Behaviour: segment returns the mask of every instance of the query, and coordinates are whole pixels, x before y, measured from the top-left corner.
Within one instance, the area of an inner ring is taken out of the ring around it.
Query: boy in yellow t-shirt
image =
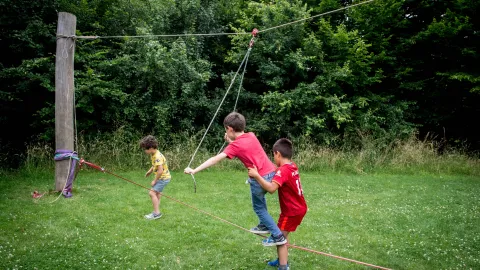
[[[153,207],[153,212],[144,216],[149,220],[159,219],[162,215],[159,210],[162,192],[166,185],[170,182],[171,178],[166,159],[160,152],[158,149],[158,141],[152,136],[150,135],[143,138],[140,143],[141,148],[144,149],[145,153],[151,156],[151,160],[152,166],[145,175],[147,178],[152,172],[156,175],[151,183],[152,188],[149,193],[152,201]]]

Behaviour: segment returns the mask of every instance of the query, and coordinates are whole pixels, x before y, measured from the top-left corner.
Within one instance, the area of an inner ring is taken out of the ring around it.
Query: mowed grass
[[[161,208],[164,215],[160,220],[147,221],[142,216],[152,210],[147,191],[110,175],[84,170],[78,176],[71,199],[62,198],[51,204],[56,197],[53,193],[37,200],[30,197],[33,190],[46,191],[53,187],[53,172],[25,172],[0,175],[0,269],[269,269],[264,262],[277,256],[275,249],[261,246],[261,238],[224,223],[165,198],[162,199]],[[480,269],[480,179],[474,176],[438,175],[391,175],[385,174],[361,175],[301,173],[301,178],[309,210],[303,222],[291,238],[293,244],[393,269]],[[174,173],[172,181],[166,189],[165,194],[221,217],[246,228],[256,225],[257,220],[251,206],[249,188],[245,183],[246,172],[211,170],[197,174],[198,191],[194,194],[191,177],[178,172]],[[289,260],[293,269],[365,269],[367,267],[291,248]],[[118,173],[127,178],[148,186],[150,180],[143,177],[144,171]],[[277,194],[268,195],[269,210],[274,219],[278,219],[279,209]]]

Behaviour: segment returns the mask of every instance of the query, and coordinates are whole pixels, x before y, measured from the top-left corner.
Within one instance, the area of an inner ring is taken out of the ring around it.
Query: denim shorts
[[[170,181],[172,179],[168,179],[162,180],[164,179],[159,179],[152,188],[154,190],[157,192],[162,192],[165,187]]]

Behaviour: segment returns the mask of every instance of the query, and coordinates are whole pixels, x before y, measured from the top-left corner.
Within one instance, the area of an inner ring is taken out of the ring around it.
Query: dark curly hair
[[[158,149],[158,142],[154,136],[150,135],[149,135],[145,137],[140,141],[140,147],[143,149],[148,149],[152,148],[154,149]]]

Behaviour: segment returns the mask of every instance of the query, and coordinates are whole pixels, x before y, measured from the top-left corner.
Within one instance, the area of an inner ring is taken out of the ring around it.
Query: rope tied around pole
[[[69,36],[65,35],[57,34],[57,37],[56,35],[57,40],[63,38],[68,38],[66,39],[70,38],[75,40],[80,39],[98,39],[102,37],[98,36],[81,36],[71,35]]]
[[[58,149],[55,151],[54,160],[56,161],[69,160],[69,166],[67,178],[65,181],[65,184],[62,190],[61,194],[63,194],[65,198],[69,198],[72,197],[72,189],[74,178],[75,180],[77,162],[81,161],[80,160],[76,151],[69,150],[63,149]]]
[[[68,38],[77,39],[77,36],[76,35],[72,35],[66,36],[68,35],[57,34],[56,36],[57,40],[63,38],[70,39]]]

